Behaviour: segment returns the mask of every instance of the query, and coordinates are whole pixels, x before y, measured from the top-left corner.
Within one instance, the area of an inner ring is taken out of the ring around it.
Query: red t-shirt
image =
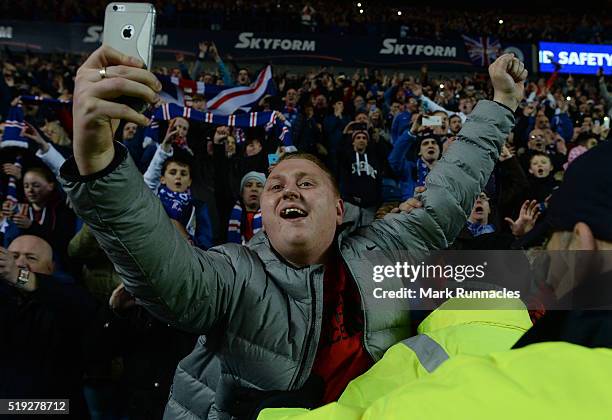
[[[243,234],[245,238],[246,241],[248,241],[254,236],[253,229],[253,223],[254,217],[256,213],[254,212],[247,212],[246,215],[245,221],[245,225],[243,230]]]
[[[322,378],[325,384],[325,390],[323,400],[324,404],[337,400],[350,381],[363,373],[371,367],[373,363],[363,344],[363,312],[361,306],[361,299],[355,282],[348,278],[347,271],[342,260],[338,257],[333,263],[326,266],[324,279],[323,314],[321,334],[312,372]]]

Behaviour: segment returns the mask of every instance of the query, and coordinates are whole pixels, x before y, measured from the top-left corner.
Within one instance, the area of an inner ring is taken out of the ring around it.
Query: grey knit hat
[[[265,175],[262,173],[254,171],[251,171],[246,174],[243,177],[240,184],[240,191],[242,191],[246,183],[251,180],[254,180],[263,184],[265,183],[266,179]]]

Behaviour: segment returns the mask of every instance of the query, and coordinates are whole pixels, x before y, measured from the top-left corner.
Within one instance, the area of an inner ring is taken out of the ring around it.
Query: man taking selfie
[[[522,62],[505,54],[488,68],[495,91],[494,101],[481,101],[466,122],[456,141],[427,177],[427,190],[421,197],[424,206],[409,213],[394,213],[363,228],[354,227],[332,175],[315,157],[305,154],[288,155],[276,165],[267,178],[261,198],[261,216],[265,233],[259,233],[246,245],[228,244],[204,251],[191,247],[175,230],[157,199],[146,186],[123,146],[112,141],[114,119],[120,118],[142,125],[149,124],[147,118],[113,99],[126,95],[157,103],[160,84],[152,73],[141,69],[141,62],[104,46],[94,52],[77,72],[74,99],[74,156],[64,164],[61,173],[64,186],[79,216],[86,221],[124,279],[125,286],[153,315],[186,330],[202,334],[193,353],[179,364],[166,413],[166,418],[252,418],[264,407],[273,405],[315,407],[337,398],[349,381],[368,369],[390,346],[411,335],[407,308],[370,310],[366,292],[372,288],[372,265],[364,256],[369,251],[377,251],[393,260],[401,249],[416,255],[427,250],[447,248],[461,230],[475,198],[484,186],[514,123],[513,113],[523,95],[523,84],[527,73]]]

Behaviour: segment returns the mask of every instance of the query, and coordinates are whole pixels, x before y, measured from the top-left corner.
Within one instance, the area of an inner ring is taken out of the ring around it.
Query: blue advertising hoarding
[[[540,72],[554,72],[554,63],[557,62],[561,65],[560,73],[587,74],[595,74],[600,67],[603,67],[605,74],[612,74],[612,45],[578,44],[564,43],[540,42],[538,54],[539,68]]]

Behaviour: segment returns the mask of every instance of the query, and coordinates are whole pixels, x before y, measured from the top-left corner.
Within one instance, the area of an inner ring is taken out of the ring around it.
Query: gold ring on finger
[[[101,79],[105,79],[107,76],[107,74],[106,67],[105,67],[101,69],[100,68],[99,72]]]

